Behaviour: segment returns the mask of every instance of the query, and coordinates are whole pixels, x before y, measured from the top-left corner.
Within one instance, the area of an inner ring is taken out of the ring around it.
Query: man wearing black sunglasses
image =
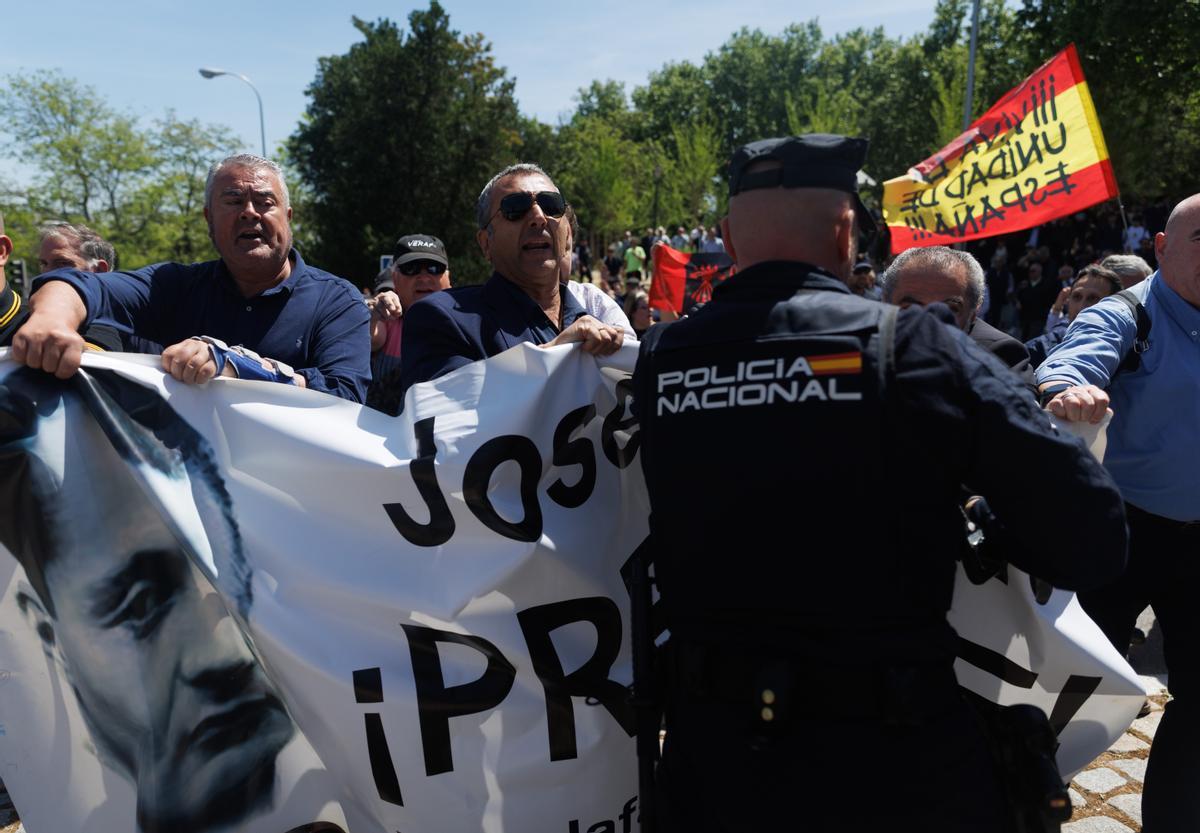
[[[492,356],[524,342],[546,347],[577,342],[589,353],[606,356],[618,350],[623,340],[623,331],[591,317],[561,281],[560,258],[570,247],[570,232],[566,201],[548,175],[536,165],[523,163],[500,170],[485,186],[476,205],[477,241],[495,272],[485,284],[435,293],[406,311],[402,345],[401,395],[414,383],[436,378],[472,362]]]
[[[438,237],[420,234],[400,236],[395,246],[393,263],[377,277],[374,288],[375,296],[366,302],[371,314],[372,381],[368,389],[367,404],[371,407],[395,415],[401,406],[398,398],[404,312],[423,297],[450,288],[450,270],[444,244]]]

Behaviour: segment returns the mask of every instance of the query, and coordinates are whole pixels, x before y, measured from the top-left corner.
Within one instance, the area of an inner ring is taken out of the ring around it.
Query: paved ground
[[[1147,635],[1146,644],[1130,647],[1129,661],[1151,692],[1152,712],[1145,717],[1137,719],[1130,728],[1109,750],[1076,776],[1071,785],[1071,795],[1074,808],[1072,820],[1063,827],[1063,833],[1141,833],[1141,793],[1149,747],[1162,716],[1162,707],[1171,698],[1165,693],[1166,669],[1163,658],[1161,631],[1156,627],[1152,611],[1148,609],[1139,618],[1138,625]]]
[[[1,782],[0,785],[0,833],[23,833],[23,829],[18,820],[10,799]]]
[[[1149,608],[1139,619],[1139,626],[1148,636],[1146,644],[1132,647],[1128,658],[1152,693],[1150,714],[1135,721],[1128,731],[1106,752],[1072,780],[1070,791],[1074,809],[1072,820],[1062,827],[1064,833],[1141,833],[1141,792],[1149,749],[1162,714],[1163,705],[1170,699],[1165,690],[1166,676],[1162,652],[1162,638]],[[7,793],[0,782],[0,833],[26,833],[21,825]]]

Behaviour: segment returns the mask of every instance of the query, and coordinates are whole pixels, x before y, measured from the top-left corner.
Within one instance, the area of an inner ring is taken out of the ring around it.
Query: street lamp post
[[[657,233],[658,222],[659,218],[659,188],[663,173],[662,165],[656,165],[654,172],[653,218],[653,222]]]
[[[213,68],[200,68],[199,72],[202,77],[209,79],[224,75],[235,77],[246,83],[253,91],[257,99],[260,119],[260,138],[263,158],[267,158],[265,139],[265,122],[263,112],[263,107],[261,95],[249,78],[242,74]]]

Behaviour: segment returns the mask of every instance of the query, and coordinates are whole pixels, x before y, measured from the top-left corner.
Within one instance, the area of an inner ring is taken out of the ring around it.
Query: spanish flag
[[[847,352],[849,353],[829,354],[807,357],[809,367],[814,375],[824,375],[857,374],[862,372],[862,357],[861,352]]]
[[[892,253],[919,246],[946,245],[1027,229],[1117,196],[1118,189],[1095,109],[1072,43],[1014,88],[951,143],[884,186],[883,213],[890,232]]]

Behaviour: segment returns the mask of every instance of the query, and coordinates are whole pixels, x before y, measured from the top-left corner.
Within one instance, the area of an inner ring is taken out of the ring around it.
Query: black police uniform
[[[854,830],[1000,831],[1006,822],[1000,788],[976,717],[958,695],[953,671],[956,637],[945,619],[964,528],[957,502],[963,482],[985,495],[1024,549],[1011,554],[1013,563],[1067,589],[1095,585],[1120,572],[1126,551],[1121,499],[1108,475],[1075,438],[1060,436],[1011,372],[925,309],[897,310],[853,295],[837,277],[808,264],[769,261],[746,268],[715,289],[712,301],[692,317],[648,332],[633,380],[650,501],[654,563],[672,649],[667,653],[666,744],[658,773],[661,820],[668,831]],[[1059,533],[1065,522],[1072,528],[1070,546]]]

